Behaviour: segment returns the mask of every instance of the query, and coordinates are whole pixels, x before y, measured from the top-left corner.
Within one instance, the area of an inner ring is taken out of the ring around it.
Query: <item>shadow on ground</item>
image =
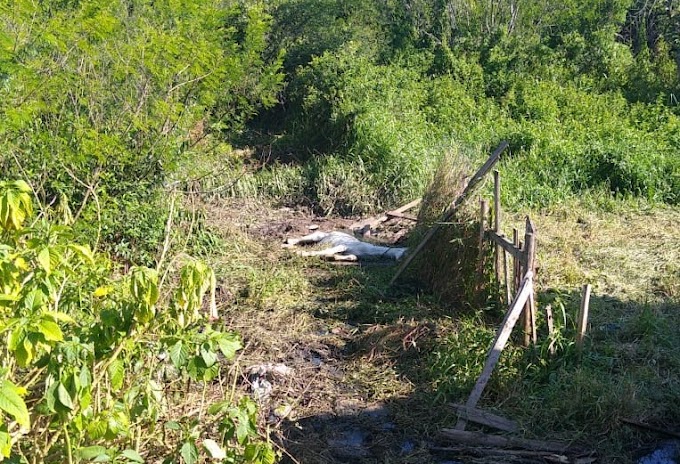
[[[313,282],[320,290],[315,304],[307,309],[323,327],[327,323],[329,336],[340,336],[345,342],[331,351],[317,350],[307,356],[316,369],[331,366],[340,388],[326,393],[326,406],[313,413],[279,421],[279,443],[288,454],[282,462],[307,464],[326,463],[432,463],[548,462],[541,458],[513,457],[482,457],[474,450],[446,456],[432,449],[453,444],[438,441],[438,430],[455,425],[456,418],[447,401],[465,401],[433,388],[434,378],[441,373],[433,372],[432,353],[446,349],[446,339],[457,330],[455,309],[443,307],[411,283],[386,292],[385,287],[394,269],[376,268],[335,268]],[[596,295],[592,297],[590,329],[584,352],[578,355],[572,342],[580,295],[577,291],[571,293],[548,291],[538,296],[541,307],[551,302],[562,331],[556,341],[558,352],[553,358],[546,357],[548,342],[545,328],[538,329],[544,343],[515,359],[515,370],[493,375],[508,377],[491,383],[483,404],[518,421],[528,438],[558,438],[598,452],[599,462],[635,462],[655,449],[667,437],[651,431],[622,425],[621,418],[630,418],[675,432],[680,428],[680,357],[679,306],[670,302],[643,304]],[[493,330],[500,322],[500,317],[490,317],[486,329]],[[482,355],[474,369],[480,368],[484,360]],[[324,390],[308,394],[324,396]],[[452,383],[457,373],[451,370]]]

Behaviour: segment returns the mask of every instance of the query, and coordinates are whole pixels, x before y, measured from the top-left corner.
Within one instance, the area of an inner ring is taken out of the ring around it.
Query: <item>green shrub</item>
[[[270,464],[277,458],[270,444],[258,435],[257,409],[252,400],[244,399],[237,406],[231,398],[208,407],[204,390],[223,371],[223,360],[232,361],[242,346],[238,334],[215,329],[200,312],[205,299],[213,317],[216,310],[215,296],[216,278],[212,270],[201,262],[185,257],[181,270],[168,268],[171,279],[162,278],[165,268],[134,267],[128,273],[114,272],[110,261],[77,242],[71,229],[40,220],[27,227],[33,219],[30,189],[26,183],[0,181],[0,334],[3,338],[0,361],[0,459],[35,462],[78,462],[82,460],[142,462],[161,453],[172,461],[198,462],[200,456],[220,452],[235,461]],[[196,404],[191,383],[204,385],[201,422],[181,415],[187,403]],[[173,381],[165,375],[173,376],[187,386],[179,396],[168,384]],[[213,449],[198,450],[199,438],[213,437]],[[163,444],[159,447],[149,445],[156,442]]]

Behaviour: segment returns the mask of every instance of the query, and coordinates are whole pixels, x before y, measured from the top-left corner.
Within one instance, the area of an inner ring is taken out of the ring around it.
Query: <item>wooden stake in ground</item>
[[[526,272],[530,272],[535,273],[535,268],[536,232],[533,223],[527,215],[526,219],[525,240],[525,266]],[[534,304],[536,295],[532,293],[525,306],[524,319],[525,323],[524,346],[528,347],[531,342],[536,343],[536,318]]]
[[[589,312],[589,304],[591,292],[591,285],[586,283],[583,287],[582,299],[579,316],[577,328],[576,343],[577,350],[581,352],[583,348],[584,339],[587,327],[588,318]]]
[[[548,305],[545,307],[546,319],[546,323],[548,332],[548,336],[550,341],[549,343],[548,350],[550,355],[555,355],[555,348],[554,344],[555,342],[553,338],[554,336],[554,321],[552,309],[552,305]]]
[[[463,192],[453,203],[449,208],[432,227],[424,237],[422,241],[408,254],[391,280],[389,285],[393,284],[434,235],[440,227],[442,223],[449,221],[453,216],[457,210],[474,190],[480,182],[499,160],[501,154],[508,146],[508,142],[503,141],[496,149],[486,162],[471,179]]]
[[[479,242],[479,249],[476,273],[476,292],[478,292],[483,284],[483,277],[482,275],[485,244],[485,237],[488,213],[489,209],[487,200],[480,198],[480,219]]]
[[[474,409],[481,397],[494,369],[500,358],[502,352],[521,313],[524,306],[533,290],[533,275],[530,270],[525,276],[520,287],[520,290],[515,297],[497,334],[493,345],[489,353],[482,372],[472,392],[465,405],[469,409]],[[456,430],[464,430],[467,422],[464,418],[460,418],[455,426]]]
[[[493,206],[494,220],[494,231],[499,237],[501,234],[501,216],[500,185],[500,174],[498,170],[494,170],[494,196],[493,198],[494,202]],[[501,282],[500,276],[501,268],[501,254],[502,250],[500,245],[496,244],[495,249],[495,258],[494,273],[496,281],[496,285],[500,288]]]

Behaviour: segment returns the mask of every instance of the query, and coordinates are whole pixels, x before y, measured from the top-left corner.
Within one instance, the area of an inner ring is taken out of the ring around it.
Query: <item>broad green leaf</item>
[[[187,346],[180,340],[175,343],[171,348],[170,346],[169,355],[171,360],[173,364],[177,369],[181,369],[186,363],[189,355]]]
[[[239,444],[244,445],[251,431],[250,427],[250,423],[248,419],[247,412],[242,409],[239,409],[236,415],[236,437]]]
[[[32,201],[29,193],[32,189],[23,181],[12,182],[0,184],[0,227],[6,230],[20,230],[26,217],[32,214]]]
[[[30,428],[30,418],[28,410],[24,401],[19,394],[21,391],[18,387],[8,380],[3,380],[0,384],[0,410],[14,417],[17,423],[26,428]]]
[[[60,403],[65,407],[72,410],[74,406],[72,399],[68,391],[65,386],[60,382],[57,387],[57,397]]]
[[[153,306],[157,301],[159,297],[158,280],[158,272],[152,269],[141,267],[135,267],[131,273],[130,288],[131,293],[135,299],[139,302],[145,303],[148,306]]]
[[[84,246],[75,244],[68,244],[68,248],[72,250],[79,256],[87,261],[91,265],[95,265],[94,257],[93,253],[88,246]]]
[[[216,363],[211,366],[207,368],[203,369],[202,375],[201,375],[199,380],[208,381],[215,379],[218,375],[220,371],[220,363]]]
[[[135,319],[141,324],[146,324],[150,322],[154,319],[155,315],[155,311],[153,307],[148,305],[145,303],[140,303],[138,307],[136,308],[135,313]]]
[[[33,359],[34,355],[34,348],[31,342],[28,337],[24,337],[21,341],[17,346],[14,352],[17,362],[20,367],[26,367],[30,364]]]
[[[24,300],[24,306],[32,311],[37,311],[43,307],[45,303],[46,298],[44,293],[40,289],[36,289],[29,292],[26,296]]]
[[[76,455],[80,457],[80,459],[85,460],[93,460],[105,454],[106,456],[107,448],[100,446],[91,446],[80,448],[76,450]]]
[[[228,410],[231,406],[231,402],[227,401],[221,401],[214,403],[208,407],[208,413],[211,414],[221,414]]]
[[[44,315],[49,317],[55,321],[59,321],[67,323],[74,323],[76,322],[71,316],[67,314],[62,312],[52,311],[48,311],[44,313]]]
[[[15,302],[19,300],[21,296],[17,295],[9,294],[2,293],[4,294],[0,294],[0,303],[3,302]]]
[[[236,334],[231,333],[227,334],[222,334],[217,340],[218,345],[220,350],[225,357],[229,360],[233,359],[237,351],[242,348],[240,337]]]
[[[179,423],[175,421],[169,421],[165,423],[165,427],[170,430],[174,430],[176,431],[181,430],[181,427]]]
[[[38,325],[40,332],[45,338],[48,341],[53,341],[57,342],[63,340],[63,334],[59,326],[55,322],[43,318],[39,321]]]
[[[108,366],[107,370],[111,382],[111,386],[114,391],[121,390],[125,376],[125,371],[124,367],[123,362],[119,360],[115,360]]]
[[[50,250],[47,246],[38,253],[37,258],[39,264],[46,272],[49,275],[51,272],[52,266],[51,268]]]
[[[31,193],[31,188],[28,183],[27,183],[23,180],[17,180],[12,183],[17,190],[23,193]]]
[[[200,353],[201,357],[207,368],[213,366],[217,361],[217,356],[208,343],[202,345],[200,349]]]
[[[92,378],[91,373],[89,369],[86,365],[83,365],[78,376],[79,381],[81,388],[87,388],[91,385],[92,381]]]
[[[194,442],[190,441],[186,441],[182,446],[180,450],[180,454],[184,460],[185,464],[194,464],[198,461],[199,455],[198,450]]]
[[[126,449],[120,454],[125,457],[129,460],[129,461],[139,463],[143,463],[145,462],[141,455],[136,451],[131,449]]]
[[[3,426],[3,430],[0,430],[0,456],[9,457],[11,452],[12,443],[11,442],[11,435],[6,431],[5,431]]]
[[[103,438],[106,433],[107,429],[107,424],[105,420],[99,419],[94,419],[87,427],[87,432],[91,439],[96,440]]]

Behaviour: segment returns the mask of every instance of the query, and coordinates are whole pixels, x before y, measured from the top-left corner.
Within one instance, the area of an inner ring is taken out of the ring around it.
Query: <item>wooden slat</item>
[[[422,199],[423,198],[419,198],[417,199],[412,201],[398,208],[387,213],[388,214],[392,213],[393,214],[399,213],[403,213],[417,206],[421,203]]]
[[[388,212],[386,212],[385,215],[391,218],[397,218],[410,220],[416,222],[417,218],[413,216],[404,214],[400,212],[392,211]]]
[[[429,241],[436,233],[441,225],[451,219],[457,210],[474,190],[480,182],[499,160],[501,154],[508,146],[508,141],[503,141],[492,154],[485,163],[471,179],[461,195],[458,197],[448,209],[432,227],[417,246],[408,254],[391,280],[389,285],[393,284],[414,259],[422,250]]]
[[[485,434],[479,432],[475,432],[452,429],[442,429],[440,433],[444,437],[459,443],[476,446],[485,446],[501,448],[520,448],[537,451],[543,451],[563,453],[569,450],[569,445],[558,442],[535,440]]]
[[[502,247],[506,251],[511,254],[514,258],[519,260],[524,266],[525,264],[526,254],[522,250],[518,248],[507,238],[503,235],[498,235],[495,231],[491,230],[487,230],[486,234],[487,234],[489,240]]]
[[[463,456],[473,456],[486,458],[491,456],[496,457],[495,462],[516,462],[516,458],[533,458],[528,462],[536,462],[536,457],[546,462],[561,464],[589,464],[595,462],[595,459],[585,461],[577,459],[572,462],[567,456],[548,451],[522,450],[503,449],[483,447],[473,447],[469,446],[447,447],[431,447],[430,450],[439,453],[445,453]],[[524,462],[527,460],[523,460],[519,462]]]
[[[657,433],[678,439],[680,439],[680,433],[666,429],[658,427],[653,426],[626,418],[621,418],[620,421],[627,424],[640,428],[656,432]]]
[[[498,415],[476,408],[468,408],[467,406],[459,404],[451,404],[452,407],[457,410],[458,416],[463,418],[468,421],[484,425],[500,430],[513,433],[518,431],[519,427],[516,422]]]
[[[421,203],[422,199],[419,198],[408,203],[394,210],[387,212],[380,216],[369,218],[354,223],[348,228],[351,230],[360,229],[368,225],[370,228],[374,228],[392,218],[402,218],[410,220],[417,221],[417,218],[402,214],[406,211],[413,208]]]
[[[500,359],[501,353],[505,346],[526,302],[533,291],[533,274],[529,271],[525,276],[520,287],[520,290],[515,297],[496,336],[494,343],[487,357],[482,373],[478,379],[466,403],[466,407],[473,408],[477,405],[496,365]],[[466,423],[465,419],[459,419],[456,425],[456,430],[464,430]]]

